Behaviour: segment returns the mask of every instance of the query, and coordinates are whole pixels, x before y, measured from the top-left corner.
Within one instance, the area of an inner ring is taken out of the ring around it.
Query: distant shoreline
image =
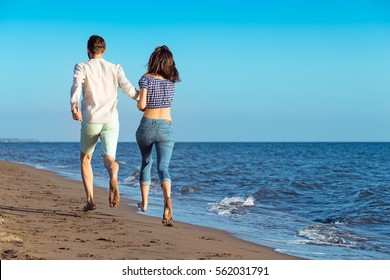
[[[0,138],[0,143],[19,143],[32,142],[37,143],[35,142],[40,142],[39,140],[33,139],[25,139],[9,138]]]
[[[390,143],[390,141],[177,141],[176,143],[200,144],[205,144],[203,143],[212,144],[345,144],[368,143],[377,144]],[[32,139],[26,139],[0,138],[0,143],[79,143],[79,140],[69,141],[52,141]],[[123,141],[121,140],[117,143],[136,143],[136,141]]]

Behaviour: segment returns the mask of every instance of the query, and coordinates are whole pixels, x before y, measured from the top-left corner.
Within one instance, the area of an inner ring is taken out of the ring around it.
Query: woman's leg
[[[142,201],[138,203],[138,207],[142,212],[146,212],[147,211],[148,203],[149,185],[142,185],[141,183],[140,187],[142,199]]]
[[[146,212],[148,205],[148,199],[149,187],[151,183],[151,174],[150,176],[152,165],[152,155],[153,143],[150,141],[149,130],[145,128],[139,127],[137,130],[136,135],[137,143],[139,147],[142,159],[141,165],[140,176],[140,188],[142,199],[142,201],[138,203],[138,207],[139,207],[141,211]]]
[[[171,188],[171,178],[169,172],[169,165],[173,150],[174,145],[174,141],[168,141],[156,143],[157,161],[157,166],[159,175],[161,182],[161,186],[163,190],[164,200],[164,209],[163,218],[162,223],[167,226],[172,226],[173,215],[172,214]]]
[[[169,181],[165,181],[167,182],[162,183],[162,185],[164,196],[164,207],[163,218],[162,223],[166,226],[173,226],[173,218],[172,209],[171,190],[171,182]]]
[[[138,207],[142,210],[140,211],[147,212],[149,187],[151,183],[151,179],[150,175],[152,166],[153,159],[152,161],[152,151],[153,145],[143,146],[139,144],[139,147],[141,152],[142,160],[140,174],[140,188],[142,199],[142,201],[138,203]]]

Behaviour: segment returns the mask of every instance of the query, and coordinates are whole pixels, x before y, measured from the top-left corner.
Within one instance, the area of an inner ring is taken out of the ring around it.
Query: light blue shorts
[[[90,123],[83,121],[81,124],[80,149],[81,153],[88,154],[93,153],[99,137],[101,142],[101,156],[109,156],[116,157],[116,152],[119,134],[119,120],[111,123],[100,124],[94,123]]]

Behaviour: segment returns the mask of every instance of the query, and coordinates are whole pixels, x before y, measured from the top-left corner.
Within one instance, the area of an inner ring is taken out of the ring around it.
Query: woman
[[[153,145],[155,146],[157,155],[157,168],[164,196],[164,210],[162,223],[166,226],[173,226],[171,194],[171,178],[169,174],[169,165],[174,145],[174,140],[171,123],[171,107],[174,97],[175,87],[175,83],[180,81],[178,70],[176,68],[172,53],[167,46],[159,46],[154,51],[150,57],[148,64],[148,70],[146,74],[142,76],[139,82],[140,89],[139,100],[137,104],[138,109],[144,112],[143,117],[137,130],[136,135],[137,142],[142,156],[142,161],[140,173],[140,185],[142,201],[137,204],[141,211],[146,212],[148,205],[148,195],[151,182],[152,152]]]

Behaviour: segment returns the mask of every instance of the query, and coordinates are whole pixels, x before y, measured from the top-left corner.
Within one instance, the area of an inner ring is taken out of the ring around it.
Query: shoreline
[[[1,260],[18,259],[77,260],[81,259],[100,260],[170,260],[174,259],[193,260],[205,260],[209,259],[226,260],[296,260],[300,258],[276,252],[271,248],[235,238],[227,232],[175,221],[174,227],[164,227],[159,218],[138,214],[135,206],[126,203],[137,204],[133,200],[122,199],[118,207],[110,208],[108,204],[108,190],[98,187],[94,187],[94,196],[98,209],[84,213],[81,208],[85,205],[85,193],[81,182],[63,177],[51,171],[41,170],[30,166],[0,160],[0,244]]]

